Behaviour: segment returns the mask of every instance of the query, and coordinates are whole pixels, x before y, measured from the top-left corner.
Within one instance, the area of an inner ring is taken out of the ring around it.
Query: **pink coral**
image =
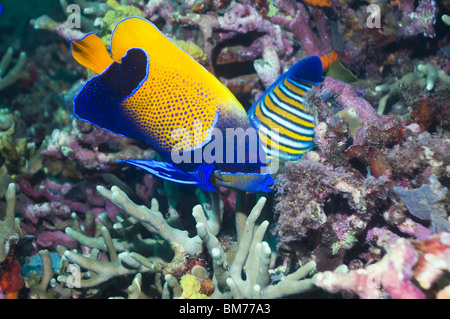
[[[423,299],[433,292],[429,289],[446,273],[450,272],[450,233],[444,232],[430,237],[425,240],[419,241],[409,240],[402,238],[387,246],[388,253],[379,261],[363,269],[353,270],[347,272],[337,271],[328,271],[315,275],[315,285],[330,292],[350,291],[365,299],[383,298],[406,299]]]
[[[54,130],[48,142],[48,145],[41,151],[41,155],[51,160],[59,159],[69,161],[74,161],[81,169],[109,171],[114,170],[118,165],[117,159],[125,159],[131,157],[135,159],[153,159],[156,153],[151,150],[145,150],[134,144],[129,142],[130,140],[113,133],[104,130],[91,125],[75,121],[71,131]],[[103,143],[105,150],[103,151],[98,148]]]
[[[412,11],[412,6],[410,4],[406,6],[406,5],[403,6],[404,12],[404,16],[401,22],[398,24],[402,26],[398,31],[399,36],[412,36],[417,35],[422,33],[425,36],[430,37],[434,37],[435,35],[434,25],[436,21],[436,17],[439,10],[435,0],[421,0],[421,1],[415,11]]]
[[[59,245],[66,247],[68,249],[74,249],[78,247],[78,243],[62,231],[42,231],[37,236],[36,242],[40,247],[57,249],[55,248]]]

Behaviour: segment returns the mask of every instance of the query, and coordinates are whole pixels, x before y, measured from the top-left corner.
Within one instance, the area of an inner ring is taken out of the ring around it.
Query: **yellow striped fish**
[[[299,159],[309,150],[313,147],[314,133],[314,117],[309,110],[304,107],[304,97],[306,92],[323,80],[322,73],[322,64],[320,58],[316,56],[312,56],[303,59],[292,66],[288,71],[284,73],[268,88],[263,93],[255,102],[249,110],[247,114],[257,129],[264,149],[268,157],[277,157],[283,161],[291,161]]]

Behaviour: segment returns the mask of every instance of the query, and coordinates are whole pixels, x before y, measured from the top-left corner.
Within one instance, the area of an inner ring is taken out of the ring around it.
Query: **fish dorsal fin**
[[[290,68],[289,72],[289,76],[297,80],[301,81],[305,81],[313,83],[318,83],[323,80],[322,69],[322,62],[318,56],[311,56],[306,58],[305,58],[296,63]]]

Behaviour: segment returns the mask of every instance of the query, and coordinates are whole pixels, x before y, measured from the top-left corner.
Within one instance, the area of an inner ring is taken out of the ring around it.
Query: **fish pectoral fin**
[[[81,39],[71,41],[71,51],[74,58],[77,62],[89,69],[93,71],[94,73],[99,74],[105,71],[113,62],[113,60],[108,53],[104,44],[100,38],[93,33],[90,33]]]
[[[122,159],[117,161],[129,163],[143,169],[152,174],[163,179],[174,182],[184,184],[198,185],[198,182],[190,175],[184,172],[171,163],[159,161],[151,160],[134,160]]]
[[[193,177],[197,182],[200,188],[205,191],[211,192],[216,191],[216,190],[210,181],[211,175],[213,172],[213,168],[214,168],[212,164],[203,164],[193,172],[191,173]]]

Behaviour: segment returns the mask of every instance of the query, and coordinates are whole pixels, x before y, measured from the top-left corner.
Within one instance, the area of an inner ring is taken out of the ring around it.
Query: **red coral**
[[[0,275],[0,287],[7,299],[18,299],[18,293],[20,289],[24,286],[24,280],[21,274],[22,268],[18,261],[12,257],[8,257],[5,261],[1,266]]]
[[[215,289],[214,285],[211,279],[209,278],[205,279],[200,281],[201,287],[200,293],[205,294],[205,295],[210,296],[212,295]]]

